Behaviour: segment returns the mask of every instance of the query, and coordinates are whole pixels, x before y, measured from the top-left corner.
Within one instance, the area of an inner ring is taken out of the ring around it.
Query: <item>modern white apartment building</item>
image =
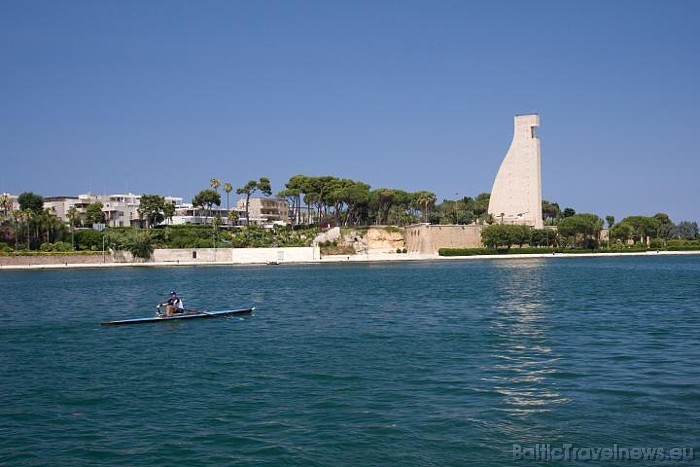
[[[98,202],[102,203],[102,210],[105,214],[106,224],[111,227],[124,227],[129,226],[140,227],[142,223],[138,212],[141,196],[133,193],[104,195],[87,193],[76,196],[60,196],[44,197],[44,208],[53,210],[57,217],[67,222],[70,209],[74,207],[81,218],[85,219],[88,206]],[[196,207],[189,203],[184,203],[181,197],[166,196],[165,201],[171,203],[175,206],[175,214],[171,219],[167,219],[162,223],[173,225],[195,224],[196,225],[211,224],[214,218],[218,213],[224,225],[245,225],[245,199],[239,199],[231,211],[236,211],[238,218],[229,220],[229,213],[224,207],[214,206],[210,211],[200,207]],[[289,204],[284,198],[250,198],[249,211],[251,224],[263,226],[284,225],[289,225]],[[19,209],[17,196],[6,194],[13,204],[10,211]]]
[[[102,210],[105,214],[106,222],[110,227],[140,226],[141,222],[139,216],[138,211],[141,195],[137,195],[132,193],[123,194],[101,195],[88,193],[75,196],[66,196],[44,197],[44,207],[53,210],[59,218],[68,221],[68,213],[71,207],[75,207],[79,215],[84,219],[87,212],[87,207],[91,204],[98,202],[103,204]],[[165,200],[177,206],[182,204],[182,198],[167,196]]]
[[[250,198],[248,211],[250,218],[250,223],[256,225],[264,226],[279,225],[289,225],[289,205],[286,199],[273,197],[275,198]],[[245,209],[246,200],[243,198],[237,201],[236,208],[240,213],[242,223],[245,224]]]
[[[229,212],[224,208],[214,206],[211,211],[200,207],[195,207],[189,203],[176,205],[175,214],[172,219],[166,219],[163,224],[176,225],[184,225],[191,224],[198,225],[211,224],[217,213],[220,217],[223,225],[243,225],[240,220],[244,216],[244,212],[240,212],[235,208],[231,208],[231,211],[237,211],[238,215],[235,219],[232,218],[229,223]]]

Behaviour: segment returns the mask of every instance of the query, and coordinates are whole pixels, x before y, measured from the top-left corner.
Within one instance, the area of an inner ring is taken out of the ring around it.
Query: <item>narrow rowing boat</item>
[[[179,313],[169,317],[163,315],[159,315],[152,317],[132,319],[102,322],[101,326],[107,326],[133,324],[139,324],[177,320],[198,319],[233,316],[245,316],[252,315],[255,309],[255,307],[233,310],[203,311],[189,310],[183,313]]]

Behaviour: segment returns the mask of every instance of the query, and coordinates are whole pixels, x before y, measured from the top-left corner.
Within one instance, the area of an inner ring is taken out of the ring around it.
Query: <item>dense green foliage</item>
[[[430,223],[435,224],[453,224],[466,225],[474,222],[491,223],[494,221],[487,212],[490,199],[490,193],[481,193],[474,198],[466,197],[456,200],[445,200],[440,204],[436,206],[429,219]]]
[[[483,244],[489,248],[499,248],[503,247],[507,249],[514,245],[522,246],[530,241],[531,227],[520,225],[511,225],[493,224],[483,228],[481,236]]]
[[[573,214],[562,219],[556,224],[558,233],[561,240],[561,244],[565,246],[592,249],[599,247],[600,235],[603,225],[603,221],[596,214]]]
[[[145,194],[141,196],[138,213],[142,220],[146,220],[148,227],[152,227],[162,222],[166,217],[166,213],[170,214],[171,217],[174,209],[168,209],[167,205],[173,206],[171,203],[166,203],[165,198],[159,195],[151,195]]]
[[[106,219],[105,213],[102,210],[104,205],[100,202],[90,203],[86,209],[86,225],[91,226],[97,224],[105,223]]]
[[[32,192],[24,192],[18,196],[17,202],[18,202],[21,211],[30,211],[36,214],[40,214],[43,210],[43,204],[44,202],[43,197]]]
[[[512,254],[521,254],[525,255],[532,254],[587,254],[604,252],[617,253],[634,253],[652,251],[689,251],[700,250],[700,244],[695,245],[687,245],[683,247],[668,247],[661,249],[651,249],[644,247],[631,247],[618,249],[602,250],[579,248],[548,247],[540,248],[514,248],[510,249],[476,248],[467,248],[463,249],[457,248],[439,248],[438,255],[447,257],[464,256],[489,255]]]
[[[293,225],[312,224],[333,224],[341,226],[390,225],[404,225],[428,221],[436,199],[434,194],[426,191],[411,193],[402,190],[383,188],[372,190],[370,186],[364,182],[328,176],[316,176],[294,175],[285,185],[285,189],[277,193],[289,202],[292,221]]]
[[[211,189],[206,189],[199,192],[192,200],[192,205],[196,207],[201,207],[206,209],[211,216],[211,210],[214,205],[220,206],[221,202],[220,194],[216,191]]]
[[[232,248],[255,247],[287,247],[310,246],[316,234],[316,229],[294,230],[289,227],[276,227],[272,229],[265,229],[252,226],[248,229],[242,228],[221,228],[215,229],[211,226],[187,225],[162,227],[147,231],[148,237],[153,248]],[[113,228],[108,231],[108,243],[111,248],[131,251],[129,245],[145,243],[144,238],[135,238],[135,234],[145,233],[139,229],[128,227]]]

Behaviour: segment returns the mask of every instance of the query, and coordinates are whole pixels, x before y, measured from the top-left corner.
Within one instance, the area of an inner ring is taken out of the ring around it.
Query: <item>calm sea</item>
[[[329,466],[591,465],[586,456],[608,455],[606,466],[622,456],[654,456],[633,465],[692,465],[690,449],[700,450],[700,256],[664,257],[492,260],[423,263],[237,267],[189,267],[0,272],[0,464],[16,466],[52,465]],[[148,316],[174,287],[188,306],[213,310],[256,305],[254,317],[100,328],[100,321]],[[577,455],[576,461],[544,462],[564,452]],[[671,451],[686,459],[671,460]]]

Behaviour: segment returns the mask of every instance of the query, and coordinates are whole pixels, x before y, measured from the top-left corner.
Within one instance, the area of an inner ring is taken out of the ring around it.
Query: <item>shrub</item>
[[[61,241],[53,243],[41,243],[40,250],[44,252],[67,252],[72,250],[71,244],[64,242]]]
[[[650,241],[650,248],[653,249],[657,249],[664,248],[665,246],[663,240],[657,238]]]
[[[92,250],[94,251],[102,249],[103,234],[97,231],[90,229],[86,229],[84,230],[80,230],[75,232],[75,240],[78,250]]]

